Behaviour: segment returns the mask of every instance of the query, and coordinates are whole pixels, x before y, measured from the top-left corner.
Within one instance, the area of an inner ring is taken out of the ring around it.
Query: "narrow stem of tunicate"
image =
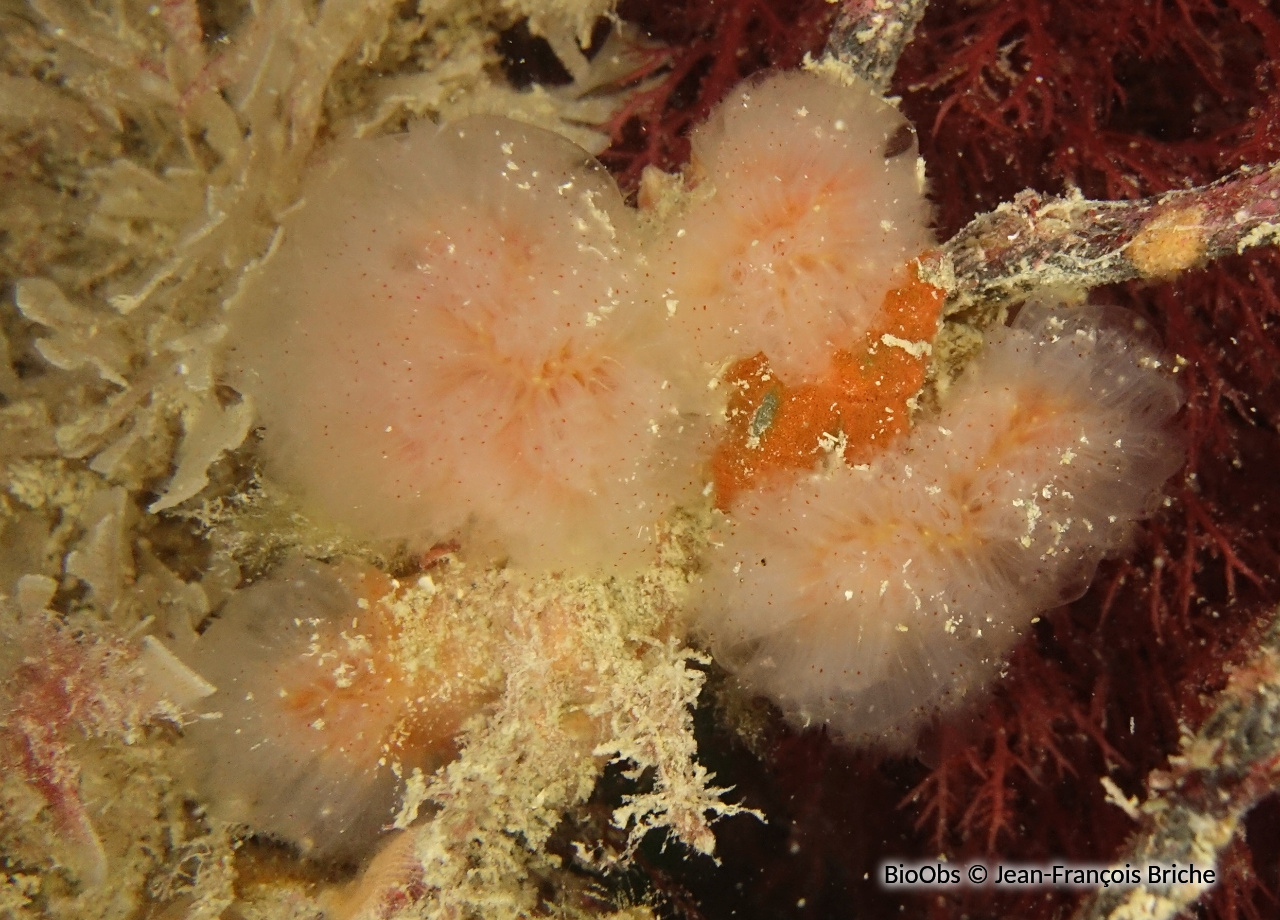
[[[886,95],[899,58],[908,43],[927,6],[927,0],[844,0],[829,35],[826,53],[872,84],[879,93]]]

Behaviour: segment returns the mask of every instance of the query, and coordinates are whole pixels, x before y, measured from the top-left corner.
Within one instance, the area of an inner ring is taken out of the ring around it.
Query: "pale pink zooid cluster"
[[[674,506],[696,500],[707,482],[706,455],[719,421],[713,379],[725,365],[763,349],[797,379],[822,371],[833,349],[863,333],[904,265],[929,242],[913,137],[903,116],[864,87],[838,87],[812,74],[779,74],[743,87],[695,137],[700,182],[688,205],[662,227],[645,226],[596,161],[557,135],[504,119],[482,118],[339,146],[305,189],[304,203],[285,224],[283,245],[249,287],[233,325],[231,381],[259,407],[267,471],[313,511],[373,539],[402,538],[419,547],[459,536],[468,550],[551,571],[631,571],[651,562],[655,526]]]
[[[312,509],[373,538],[403,538],[421,547],[451,537],[531,569],[611,572],[648,563],[661,516],[704,492],[706,447],[718,424],[706,387],[727,364],[762,350],[789,381],[809,380],[872,325],[904,265],[929,239],[913,139],[902,116],[864,87],[836,87],[813,75],[783,74],[744,86],[694,136],[693,194],[664,225],[646,229],[593,159],[561,137],[504,119],[483,118],[340,146],[309,186],[278,253],[252,285],[233,336],[233,380],[260,406],[267,470]],[[947,395],[942,414],[863,468],[841,466],[746,499],[708,559],[695,619],[720,661],[798,720],[826,720],[850,739],[905,735],[926,715],[982,686],[1032,617],[1084,588],[1102,554],[1118,549],[1182,458],[1166,427],[1180,400],[1150,351],[1094,310],[1029,308],[1014,329],[989,332],[986,353]],[[928,349],[930,343],[889,341],[883,347]]]
[[[948,394],[940,416],[919,423],[904,444],[859,467],[839,467],[780,490],[756,495],[732,524],[702,586],[701,616],[717,659],[803,724],[823,720],[846,739],[905,745],[923,720],[983,687],[1035,615],[1081,595],[1103,556],[1123,547],[1135,522],[1150,513],[1167,478],[1182,464],[1183,453],[1169,423],[1182,402],[1177,387],[1119,310],[1037,304],[1026,306],[1012,327],[988,331],[983,354]]]
[[[782,73],[751,82],[734,91],[692,136],[693,171],[700,181],[693,200],[655,247],[654,267],[686,357],[712,373],[727,361],[765,352],[774,371],[791,384],[809,380],[827,371],[834,350],[856,343],[878,317],[885,294],[912,259],[933,244],[914,132],[900,112],[862,86],[839,87],[809,73]]]
[[[404,538],[421,546],[462,534],[470,549],[491,545],[496,554],[537,569],[637,568],[647,562],[659,516],[697,488],[694,454],[698,434],[677,406],[678,371],[662,364],[671,347],[660,314],[649,310],[636,221],[609,176],[579,148],[549,132],[500,118],[472,118],[444,128],[422,125],[403,135],[351,142],[334,152],[331,164],[307,187],[305,204],[285,226],[285,243],[252,287],[233,334],[232,379],[259,407],[268,470],[315,511],[370,538]]]

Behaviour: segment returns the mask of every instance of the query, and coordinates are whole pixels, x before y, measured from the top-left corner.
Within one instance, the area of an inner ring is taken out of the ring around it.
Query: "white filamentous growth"
[[[920,424],[903,446],[860,468],[840,468],[784,491],[760,494],[742,510],[723,548],[714,554],[701,590],[701,621],[717,657],[751,689],[769,696],[797,721],[823,720],[848,740],[882,740],[901,746],[929,714],[957,703],[984,684],[1036,614],[1082,594],[1102,556],[1123,547],[1134,522],[1149,513],[1165,480],[1182,464],[1182,453],[1167,424],[1181,403],[1177,387],[1165,375],[1142,366],[1147,351],[1097,309],[1026,307],[1014,328],[988,332],[985,354],[951,393],[939,418]]]

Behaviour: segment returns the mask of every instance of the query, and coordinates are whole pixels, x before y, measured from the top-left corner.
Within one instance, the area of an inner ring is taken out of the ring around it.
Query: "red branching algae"
[[[1203,696],[1223,684],[1223,666],[1241,658],[1253,636],[1252,619],[1278,600],[1272,572],[1277,558],[1274,480],[1277,366],[1267,331],[1280,309],[1274,249],[1251,257],[1230,259],[1167,285],[1107,292],[1147,315],[1180,366],[1189,402],[1181,421],[1189,443],[1188,466],[1172,487],[1172,504],[1142,531],[1132,554],[1108,568],[1085,599],[1048,617],[1011,660],[1009,676],[963,738],[953,729],[940,730],[934,768],[906,801],[935,847],[954,854],[1050,855],[1102,860],[1111,857],[1132,827],[1104,797],[1097,778],[1106,774],[1131,794],[1176,746],[1180,724],[1195,724],[1203,712]],[[1045,3],[1009,2],[972,9],[935,9],[903,59],[896,84],[921,132],[944,237],[970,216],[1026,187],[1055,192],[1075,184],[1087,198],[1126,198],[1209,181],[1240,165],[1275,159],[1280,137],[1272,85],[1279,18],[1259,4],[1099,4],[1071,10]],[[970,806],[948,811],[947,800]]]
[[[1269,56],[1280,40],[1280,24],[1263,2],[1096,3],[1066,5],[1045,0],[1006,0],[979,4],[934,4],[900,64],[894,88],[903,94],[905,110],[922,133],[922,152],[931,168],[943,237],[1025,188],[1058,192],[1073,184],[1091,198],[1133,198],[1180,186],[1208,182],[1243,164],[1267,162],[1275,157],[1274,124],[1279,111],[1272,89],[1278,63]]]

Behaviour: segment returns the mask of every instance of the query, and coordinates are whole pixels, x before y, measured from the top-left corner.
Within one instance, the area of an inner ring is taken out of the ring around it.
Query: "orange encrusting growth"
[[[931,343],[937,331],[943,291],[919,279],[913,261],[902,284],[887,291],[877,319],[856,345],[834,351],[828,371],[814,382],[789,385],[775,375],[763,351],[733,364],[724,377],[731,390],[726,412],[728,429],[711,458],[716,507],[728,511],[742,492],[758,489],[786,473],[813,469],[824,452],[839,444],[848,463],[864,462],[909,429],[910,402],[924,383]]]

